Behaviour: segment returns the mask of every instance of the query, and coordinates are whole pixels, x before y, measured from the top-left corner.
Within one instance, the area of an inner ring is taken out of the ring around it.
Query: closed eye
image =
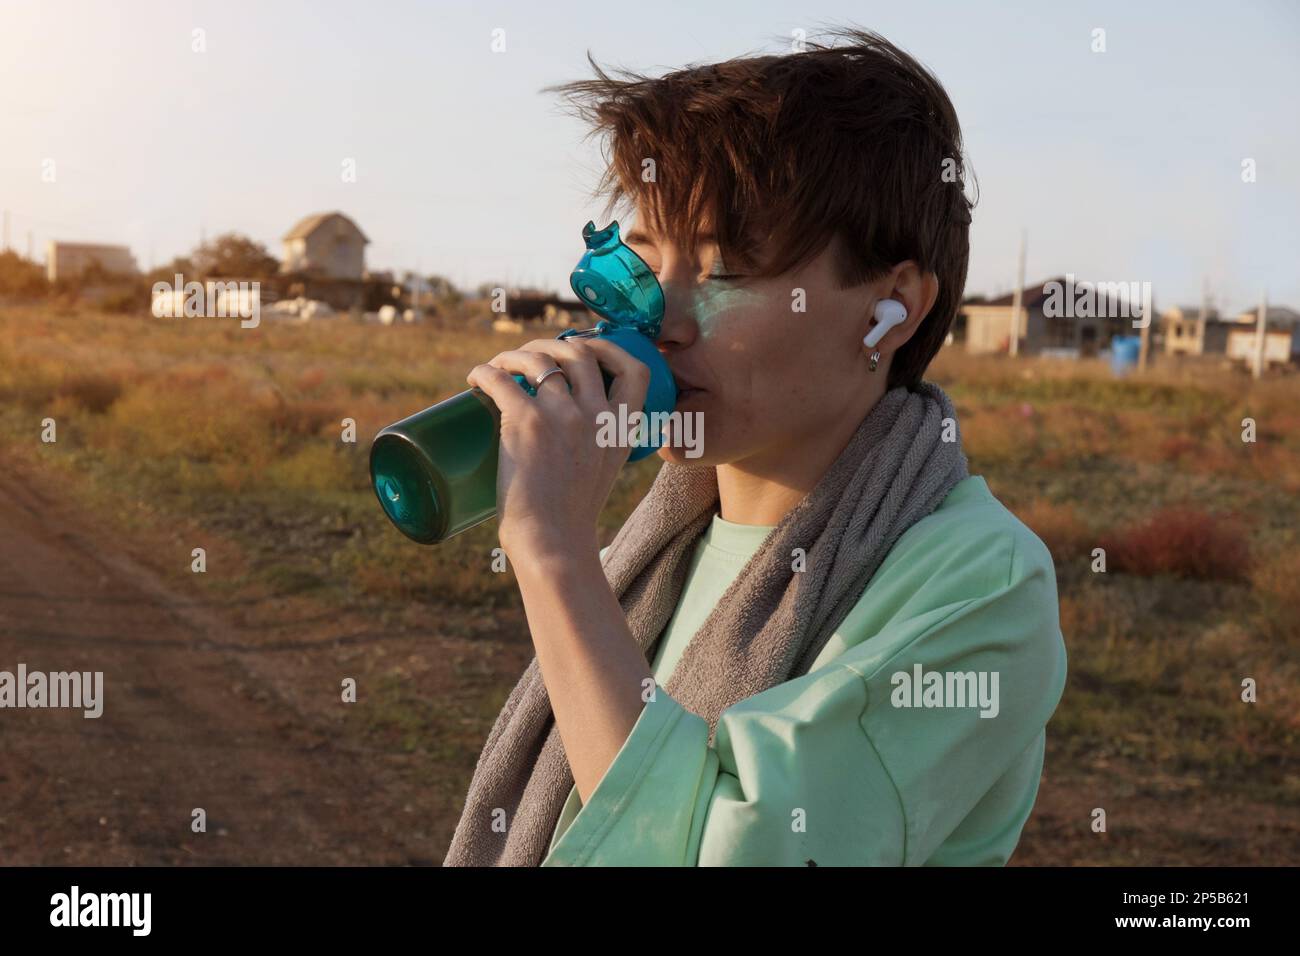
[[[704,275],[704,278],[715,281],[740,281],[749,277],[743,274],[717,273],[709,273]],[[660,278],[660,271],[657,269],[651,269],[652,274],[656,277],[656,279]]]

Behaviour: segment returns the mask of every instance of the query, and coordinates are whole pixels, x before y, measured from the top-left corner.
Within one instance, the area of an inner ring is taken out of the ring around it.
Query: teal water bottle
[[[372,486],[387,516],[408,538],[423,544],[436,544],[495,516],[499,434],[499,409],[480,388],[472,388],[383,428],[369,450]],[[664,314],[664,294],[651,269],[621,240],[617,221],[598,231],[590,221],[582,231],[587,248],[569,280],[578,297],[602,318],[594,329],[565,331],[556,338],[599,337],[614,342],[650,368],[650,380],[643,412],[648,417],[673,411],[678,395],[670,370],[655,344]],[[633,448],[628,461],[635,461],[654,453],[662,437],[650,430],[645,442]],[[536,391],[522,375],[513,376],[531,396]],[[603,372],[607,391],[612,379]]]

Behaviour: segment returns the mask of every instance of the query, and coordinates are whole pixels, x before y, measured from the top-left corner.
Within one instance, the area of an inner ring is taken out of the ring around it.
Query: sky
[[[129,244],[141,268],[166,263],[207,237],[231,230],[250,235],[280,257],[282,235],[308,213],[338,209],[352,217],[369,237],[368,267],[445,275],[464,288],[497,281],[563,290],[582,249],[581,226],[604,208],[592,194],[602,167],[599,146],[543,86],[589,76],[588,52],[600,63],[654,74],[738,55],[788,51],[794,31],[849,24],[877,30],[934,70],[956,106],[978,188],[967,293],[1000,294],[1014,285],[1019,236],[1027,235],[1027,282],[1070,273],[1083,281],[1150,281],[1157,307],[1199,302],[1206,283],[1217,306],[1235,313],[1260,301],[1300,307],[1300,2],[1211,3],[775,2],[538,3],[534,2],[205,2],[0,0],[0,209],[9,210],[9,245],[24,253],[30,236],[39,260],[48,239]],[[1254,182],[1242,181],[1246,161],[1253,163]]]

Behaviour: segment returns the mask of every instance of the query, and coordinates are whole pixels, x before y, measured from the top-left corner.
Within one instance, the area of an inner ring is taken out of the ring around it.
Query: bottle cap
[[[587,249],[571,274],[570,281],[574,293],[587,307],[617,327],[634,329],[653,340],[658,337],[664,314],[664,296],[658,280],[645,262],[622,241],[617,221],[598,231],[590,220],[582,230]]]

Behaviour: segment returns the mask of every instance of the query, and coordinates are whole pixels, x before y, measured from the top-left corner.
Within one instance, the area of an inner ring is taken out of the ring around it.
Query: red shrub
[[[1108,569],[1146,576],[1165,573],[1181,577],[1230,581],[1247,580],[1250,570],[1250,550],[1246,534],[1235,521],[1218,517],[1193,506],[1181,505],[1162,509],[1154,513],[1142,524],[1132,528],[1114,529],[1101,542],[1106,552]]]
[[[1184,456],[1194,457],[1200,454],[1201,448],[1199,442],[1188,436],[1174,435],[1163,438],[1158,447],[1157,454],[1160,461],[1180,461]]]

